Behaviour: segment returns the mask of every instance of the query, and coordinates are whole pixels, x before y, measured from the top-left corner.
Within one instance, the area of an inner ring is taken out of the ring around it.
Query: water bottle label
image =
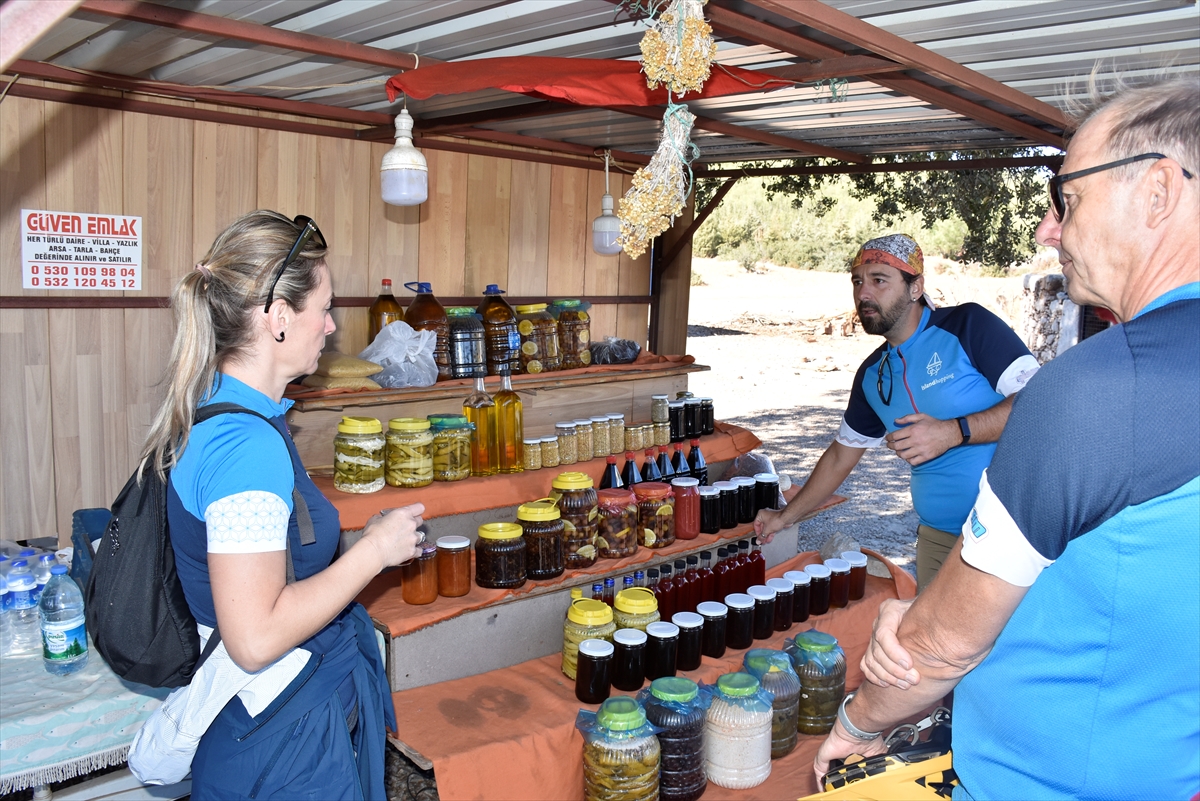
[[[21,610],[36,608],[38,604],[34,588],[15,590],[11,591],[10,609]]]
[[[508,333],[508,347],[513,350],[518,350],[521,346],[520,334],[514,330]]]
[[[67,621],[59,622],[42,621],[43,658],[53,660],[67,660],[86,654],[88,649],[85,620],[82,615]]]

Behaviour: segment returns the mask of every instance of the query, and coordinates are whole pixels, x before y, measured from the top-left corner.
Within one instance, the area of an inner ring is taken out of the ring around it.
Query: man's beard
[[[885,310],[874,303],[867,301],[861,302],[857,307],[862,327],[866,333],[874,335],[886,335],[905,315],[909,304],[906,298],[902,296],[889,308]],[[862,313],[864,309],[870,309],[876,312],[876,316],[872,318],[864,317]]]

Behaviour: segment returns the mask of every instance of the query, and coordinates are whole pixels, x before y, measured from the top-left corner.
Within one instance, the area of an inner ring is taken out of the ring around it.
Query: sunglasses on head
[[[1049,180],[1049,190],[1052,210],[1056,221],[1061,223],[1066,213],[1066,204],[1062,189],[1063,184],[1072,180],[1140,161],[1147,160],[1160,160],[1168,157],[1163,154],[1157,153],[1146,153],[1114,161],[1083,170],[1057,175]],[[1182,169],[1184,177],[1190,179],[1194,176],[1188,170]]]
[[[270,286],[267,299],[264,308],[264,313],[268,313],[273,300],[273,292],[287,266],[296,260],[310,239],[315,239],[322,248],[328,248],[326,240],[314,221],[309,216],[299,215],[292,220],[296,224],[302,226],[298,237],[279,267]]]

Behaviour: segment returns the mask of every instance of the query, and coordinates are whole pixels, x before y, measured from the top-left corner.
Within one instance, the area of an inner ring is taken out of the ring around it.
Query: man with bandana
[[[918,516],[917,580],[921,588],[928,584],[950,552],[975,499],[980,477],[989,463],[1012,406],[1012,398],[1038,369],[1037,361],[1005,321],[975,303],[933,310],[924,294],[923,257],[919,244],[904,234],[895,234],[870,240],[862,246],[850,265],[854,300],[864,331],[884,337],[885,342],[865,360],[856,373],[840,430],[797,495],[781,510],[761,510],[755,522],[756,534],[766,543],[780,530],[798,521],[837,489],[858,463],[866,448],[885,445],[912,466],[911,493]]]

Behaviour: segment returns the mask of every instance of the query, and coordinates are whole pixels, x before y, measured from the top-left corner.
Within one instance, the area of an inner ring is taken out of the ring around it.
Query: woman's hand
[[[873,635],[861,662],[861,668],[867,680],[881,687],[894,686],[904,690],[920,682],[920,674],[913,668],[911,656],[900,644],[896,635],[905,614],[912,604],[913,600],[901,601],[889,599],[882,602],[873,629]]]
[[[371,543],[379,554],[381,562],[380,569],[406,562],[421,555],[424,533],[416,530],[422,524],[425,507],[419,503],[407,506],[383,511],[369,519],[364,529],[363,539]]]

